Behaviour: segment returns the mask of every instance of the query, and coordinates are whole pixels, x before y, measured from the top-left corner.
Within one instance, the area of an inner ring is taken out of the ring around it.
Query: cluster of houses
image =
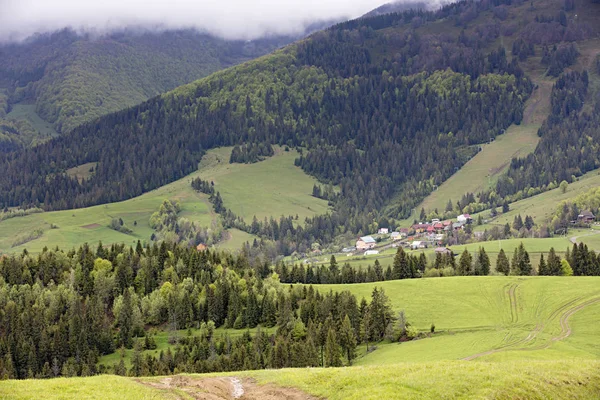
[[[377,233],[380,235],[388,235],[392,241],[392,247],[397,247],[401,246],[416,250],[435,246],[440,244],[448,232],[453,231],[462,230],[467,225],[472,223],[472,217],[468,214],[462,214],[457,217],[456,221],[434,219],[430,222],[422,222],[415,224],[410,228],[402,228],[390,233],[388,228],[380,228]],[[356,251],[364,252],[364,255],[378,254],[378,251],[373,249],[377,246],[377,240],[371,236],[364,236],[357,239],[355,247],[347,248],[343,249],[343,252],[348,253]],[[443,247],[438,247],[435,251],[446,252],[450,251]]]

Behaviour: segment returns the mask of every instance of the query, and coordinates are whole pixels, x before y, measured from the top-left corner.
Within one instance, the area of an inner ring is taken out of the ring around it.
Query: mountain
[[[569,72],[582,50],[595,61],[599,27],[594,23],[600,11],[600,5],[587,1],[578,3],[576,9],[560,1],[499,3],[462,1],[432,12],[414,10],[349,21],[335,26],[260,59],[215,74],[144,103],[79,126],[67,134],[35,148],[0,157],[0,204],[4,206],[40,206],[48,210],[74,208],[128,199],[194,172],[206,149],[239,144],[276,144],[298,148],[302,153],[295,164],[324,183],[337,185],[341,190],[328,198],[335,212],[309,219],[303,228],[291,225],[286,235],[272,229],[269,239],[284,241],[283,254],[308,247],[317,240],[327,243],[341,233],[372,232],[374,226],[387,226],[408,215],[421,200],[478,152],[480,144],[489,142],[523,119],[524,104],[535,88],[528,74],[561,75],[551,93],[553,115],[540,131],[541,141],[533,156],[512,162],[506,179],[499,180],[497,190],[483,194],[485,202],[501,202],[510,196],[521,196],[536,184],[537,192],[549,186],[546,182],[570,174],[569,179],[600,164],[594,143],[600,141],[598,114],[589,113],[597,103],[597,71]],[[98,163],[93,175],[83,182],[66,174],[65,170],[89,163]],[[566,151],[557,150],[552,142],[572,146]],[[562,163],[545,166],[555,158]]]
[[[426,2],[416,1],[395,1],[383,5],[372,10],[364,15],[363,18],[366,18],[378,16],[391,13],[397,13],[409,10],[426,10],[432,8]]]
[[[208,75],[218,70],[250,60],[291,42],[298,37],[274,36],[252,41],[237,41],[225,40],[192,30],[153,32],[125,30],[98,37],[87,34],[78,34],[70,30],[63,31],[35,36],[22,43],[4,44],[0,48],[0,150],[10,150],[69,131],[79,125],[109,113],[133,106],[159,94]],[[315,23],[311,30],[323,25]]]

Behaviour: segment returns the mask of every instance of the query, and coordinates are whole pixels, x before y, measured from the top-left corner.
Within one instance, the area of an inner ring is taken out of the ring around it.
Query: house
[[[355,246],[357,250],[366,250],[371,249],[376,246],[376,241],[370,236],[360,237],[359,239],[356,243],[356,246]]]
[[[462,230],[464,226],[467,223],[463,222],[452,223],[452,230]]]
[[[594,215],[591,211],[587,210],[586,211],[582,211],[578,216],[578,222],[589,223],[587,224],[594,222],[596,217]]]
[[[379,234],[388,234],[389,232],[389,228],[379,228],[378,233]]]
[[[440,222],[440,219],[435,218],[433,219],[432,219],[431,223],[435,225],[435,224]]]
[[[413,241],[411,245],[411,249],[415,250],[418,249],[423,249],[427,248],[427,243],[423,241]]]
[[[356,250],[356,248],[354,247],[345,247],[347,248],[343,248],[342,251],[344,253],[350,253]]]
[[[203,251],[207,250],[207,246],[205,244],[199,243],[201,244],[198,244],[196,248],[197,248],[197,251]]]
[[[417,233],[422,233],[426,231],[426,230],[429,226],[428,224],[420,223],[412,226],[412,229]]]
[[[433,227],[436,232],[443,231],[444,227],[444,225],[440,222],[439,221],[435,223],[434,222]]]
[[[457,217],[457,221],[460,223],[461,222],[465,224],[470,224],[472,221],[472,219],[470,215],[468,214],[462,214]]]
[[[434,227],[430,225],[430,226],[427,227],[426,232],[430,234],[431,234],[435,233],[435,229]]]
[[[440,254],[444,255],[448,254],[452,254],[452,251],[449,249],[445,247],[439,247],[435,249],[435,254]]]
[[[400,232],[392,232],[391,235],[390,234],[392,240],[395,241],[402,239],[402,236]]]
[[[366,256],[371,255],[375,255],[379,254],[379,251],[375,250],[368,250],[364,252],[365,257]]]

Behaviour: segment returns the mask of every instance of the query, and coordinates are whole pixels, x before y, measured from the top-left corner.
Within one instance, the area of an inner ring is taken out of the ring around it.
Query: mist
[[[193,28],[227,39],[253,39],[271,34],[298,34],[309,24],[318,20],[344,19],[355,18],[389,1],[381,0],[168,0],[0,0],[0,40],[4,41],[21,40],[35,33],[51,32],[68,27],[77,31],[103,33],[122,28],[168,29]]]

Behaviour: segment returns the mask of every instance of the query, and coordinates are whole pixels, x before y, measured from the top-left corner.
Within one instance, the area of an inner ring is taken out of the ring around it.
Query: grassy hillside
[[[558,188],[550,190],[532,197],[514,202],[509,205],[510,209],[506,214],[499,214],[496,218],[490,219],[488,210],[481,213],[484,219],[490,220],[488,224],[473,227],[475,231],[481,231],[495,225],[504,225],[507,223],[512,224],[515,217],[520,214],[523,218],[527,215],[533,217],[534,221],[540,224],[548,221],[554,213],[561,202],[574,198],[583,193],[587,192],[592,188],[600,184],[600,174],[595,170],[584,175],[577,180],[569,185],[565,194]]]
[[[242,217],[249,223],[255,215],[260,220],[272,216],[276,218],[280,216],[298,215],[301,223],[307,217],[327,212],[328,208],[326,201],[318,199],[312,196],[312,189],[317,180],[308,176],[299,168],[294,167],[294,161],[298,156],[297,151],[293,150],[286,152],[277,147],[276,156],[263,162],[251,164],[229,164],[229,157],[231,153],[231,148],[224,148],[209,152],[201,164],[201,171],[200,176],[205,180],[214,182],[216,190],[220,192],[226,206],[236,214]]]
[[[384,288],[394,310],[404,311],[409,322],[419,330],[427,332],[433,322],[437,332],[430,338],[400,344],[380,343],[377,350],[360,358],[357,363],[361,365],[391,364],[408,361],[412,362],[466,359],[560,359],[577,357],[587,359],[598,359],[600,355],[598,344],[600,329],[596,324],[586,324],[600,313],[600,278],[522,277],[486,277],[482,278],[458,277],[383,282],[372,284],[338,285],[319,285],[319,290],[349,290],[359,298],[368,297],[375,286]]]
[[[539,140],[537,133],[540,125],[534,124],[519,126],[513,125],[502,135],[492,142],[481,146],[482,150],[465,164],[462,168],[453,175],[428,196],[417,208],[418,211],[422,208],[429,211],[437,209],[443,213],[449,199],[455,203],[466,193],[477,193],[491,188],[496,182],[499,176],[506,171],[512,158],[525,156],[533,151]]]
[[[100,240],[106,245],[113,243],[135,244],[137,240],[148,241],[153,232],[149,224],[150,217],[165,199],[179,200],[183,208],[180,216],[196,222],[208,228],[216,217],[206,195],[193,191],[189,181],[198,176],[215,182],[215,186],[222,194],[225,206],[250,222],[253,216],[278,218],[282,215],[299,215],[299,223],[303,223],[304,218],[327,212],[328,208],[326,201],[312,197],[312,187],[316,181],[293,164],[298,152],[277,150],[275,156],[254,164],[229,164],[230,148],[221,148],[209,152],[203,159],[197,172],[170,184],[127,201],[73,210],[39,213],[0,221],[0,252],[19,252],[25,249],[31,252],[39,252],[45,247],[71,248],[85,242],[96,243]],[[254,236],[232,228],[219,247],[238,250],[243,243],[254,240]],[[122,218],[126,226],[132,230],[132,234],[123,234],[108,227],[113,218]],[[86,164],[70,171],[74,176],[85,177],[93,164]],[[39,237],[14,247],[16,239],[26,239],[28,235],[40,230],[44,233]]]

